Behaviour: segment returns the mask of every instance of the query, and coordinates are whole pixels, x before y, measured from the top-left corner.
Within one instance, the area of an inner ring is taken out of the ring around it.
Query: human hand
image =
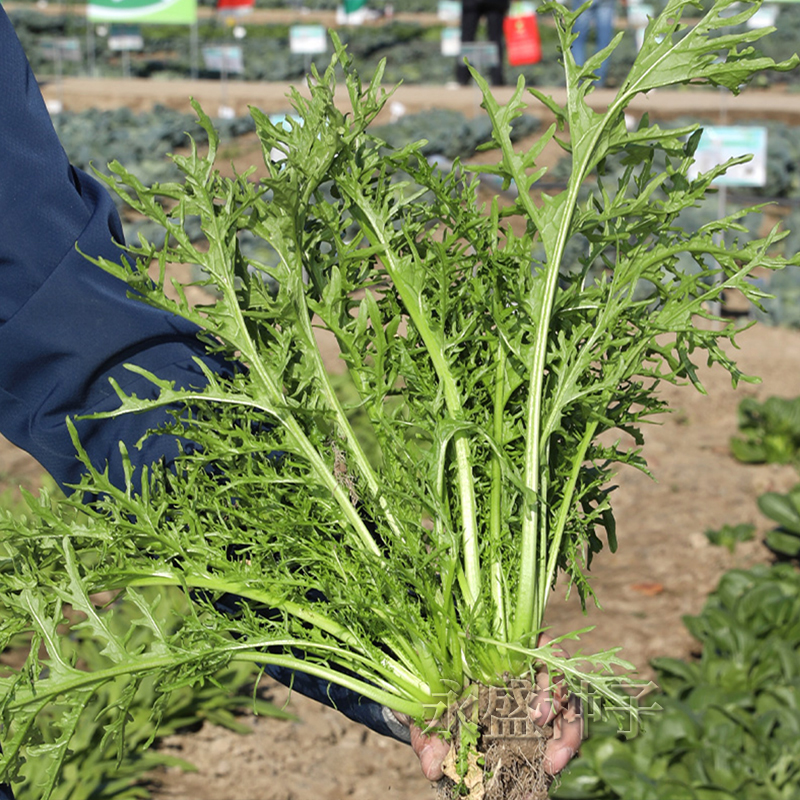
[[[553,724],[553,737],[548,741],[544,762],[544,768],[548,775],[554,776],[563,770],[579,749],[582,740],[583,724],[579,699],[571,695],[565,698],[557,682],[551,690],[549,673],[544,668],[535,674],[535,681],[538,692],[529,709],[532,720],[539,726]],[[395,713],[396,718],[403,724],[409,726],[412,748],[419,759],[423,774],[432,782],[443,778],[443,765],[451,745],[438,735],[427,734],[407,716]],[[552,642],[552,637],[540,634],[539,647]],[[559,647],[559,655],[567,657],[566,651]]]
[[[545,754],[544,768],[548,775],[554,776],[564,769],[578,751],[583,737],[583,719],[580,700],[577,696],[564,694],[559,681],[551,688],[549,674],[546,668],[542,668],[535,674],[535,686],[539,690],[530,711],[531,718],[539,726],[553,724],[553,736],[548,742]],[[541,633],[538,646],[548,645],[553,638]],[[561,647],[557,645],[556,650],[560,656],[568,658],[569,654]]]

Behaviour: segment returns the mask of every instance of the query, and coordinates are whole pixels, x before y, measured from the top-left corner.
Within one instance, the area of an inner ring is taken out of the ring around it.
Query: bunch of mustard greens
[[[102,470],[91,469],[71,500],[54,508],[48,496],[31,500],[28,520],[4,524],[0,601],[4,644],[21,633],[33,637],[25,668],[0,678],[4,754],[0,778],[14,778],[24,754],[43,761],[42,797],[48,797],[83,710],[105,682],[122,681],[122,700],[109,713],[109,736],[124,735],[125,709],[143,679],[156,676],[162,692],[202,681],[227,662],[284,665],[330,680],[420,721],[440,718],[446,705],[476,684],[498,685],[544,666],[561,676],[569,689],[613,700],[623,662],[615,651],[568,660],[554,645],[539,646],[550,595],[560,579],[585,601],[593,599],[586,571],[602,545],[617,547],[608,484],[619,464],[642,468],[640,424],[666,409],[655,391],[660,381],[695,384],[698,356],[742,378],[722,345],[737,331],[713,313],[720,295],[734,289],[756,304],[762,294],[747,278],[753,270],[799,262],[779,255],[781,233],[740,241],[742,211],[688,233],[675,223],[681,211],[699,203],[726,166],[693,177],[690,169],[701,132],[693,128],[663,129],[643,118],[635,131],[626,127],[624,108],[639,93],[670,86],[721,86],[735,93],[758,71],[794,69],[797,59],[775,64],[750,46],[766,32],[738,28],[759,5],[719,0],[707,12],[691,0],[672,0],[649,25],[633,69],[604,113],[589,108],[593,74],[620,39],[579,67],[569,52],[575,15],[556,3],[548,6],[559,32],[567,89],[565,107],[520,82],[507,105],[499,105],[478,75],[497,163],[442,171],[421,156],[419,142],[391,150],[369,130],[387,100],[379,72],[364,85],[338,43],[332,65],[291,96],[298,119],[280,125],[252,110],[265,157],[265,177],[223,177],[215,166],[219,142],[210,120],[196,107],[209,150],[172,157],[186,180],[146,187],[117,163],[108,182],[136,210],[170,233],[160,249],[143,240],[128,246],[126,261],[98,265],[127,281],[135,298],[196,322],[208,346],[243,365],[231,376],[211,374],[202,390],[181,390],[151,374],[160,394],[152,402],[120,393],[119,415],[159,405],[175,409],[174,420],[161,435],[182,436],[186,451],[170,469],[127,470],[127,486],[112,486]],[[217,299],[204,307],[167,297],[167,264],[200,264]],[[140,610],[136,624],[151,630],[151,646],[136,648],[108,622],[115,608],[98,608],[94,594],[121,590]],[[163,624],[142,590],[177,586],[193,596],[193,610],[176,630]],[[539,190],[538,157],[553,139],[569,153],[572,166],[567,187],[554,195]],[[516,153],[509,136],[514,119],[542,102],[557,120],[529,150]],[[343,403],[317,346],[317,327],[332,333],[359,399]],[[96,639],[108,666],[87,673],[65,655],[66,618],[82,636]],[[244,260],[237,241],[244,230],[265,241],[277,255],[268,265]],[[518,190],[515,200],[480,200],[478,175],[490,172]],[[37,715],[54,702],[63,710],[60,732],[45,743],[37,739]],[[578,270],[561,269],[566,247],[578,239],[587,251]],[[334,104],[336,75],[343,73],[349,98],[347,114]],[[224,613],[213,602],[224,594],[242,598],[237,616]],[[182,223],[198,215],[205,240],[192,243]],[[627,450],[602,433],[616,430],[632,434],[637,444]],[[355,407],[369,423],[367,431],[350,423]],[[152,261],[161,266],[157,279],[147,277]]]

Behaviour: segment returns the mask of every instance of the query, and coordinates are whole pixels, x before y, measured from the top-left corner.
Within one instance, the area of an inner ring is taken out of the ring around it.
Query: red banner
[[[535,12],[518,16],[507,16],[504,21],[504,32],[509,65],[518,66],[537,63],[541,60],[542,54],[540,36]]]
[[[216,8],[220,11],[234,11],[249,10],[253,8],[256,0],[217,0]]]

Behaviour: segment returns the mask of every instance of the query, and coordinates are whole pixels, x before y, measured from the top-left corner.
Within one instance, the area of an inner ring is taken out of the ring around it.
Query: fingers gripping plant
[[[317,675],[428,724],[442,718],[447,705],[479,684],[500,686],[546,665],[570,690],[613,698],[622,662],[615,651],[568,660],[556,645],[540,646],[550,592],[561,578],[586,602],[593,595],[585,573],[604,541],[616,548],[608,481],[620,463],[644,469],[639,424],[665,409],[655,390],[661,381],[696,385],[696,354],[742,378],[721,344],[737,331],[710,311],[722,293],[735,288],[756,304],[761,294],[746,278],[757,267],[775,269],[789,262],[771,253],[781,234],[720,246],[716,233],[745,233],[737,213],[688,234],[676,222],[679,212],[700,202],[725,166],[691,179],[689,170],[700,133],[692,127],[666,131],[644,119],[628,132],[623,112],[632,97],[655,88],[692,83],[726,87],[735,93],[758,70],[791,70],[798,59],[776,64],[750,47],[765,31],[726,32],[756,10],[721,19],[731,1],[719,2],[690,28],[680,20],[696,3],[673,0],[649,26],[637,61],[605,114],[587,104],[593,71],[618,41],[579,68],[569,53],[575,15],[553,4],[568,84],[565,108],[531,88],[558,120],[528,152],[514,152],[509,129],[530,100],[521,81],[507,105],[498,104],[479,75],[499,162],[442,173],[420,155],[418,143],[391,151],[368,130],[386,100],[379,71],[365,87],[339,45],[330,69],[309,81],[308,96],[291,93],[300,122],[277,126],[253,109],[265,156],[266,178],[222,177],[214,166],[219,142],[209,119],[196,108],[209,138],[208,153],[173,157],[186,182],[146,187],[117,163],[108,182],[137,211],[161,223],[170,234],[162,249],[143,241],[126,249],[136,262],[99,264],[126,281],[137,298],[196,322],[208,347],[242,365],[230,377],[206,372],[206,387],[184,391],[152,374],[157,401],[120,394],[119,415],[159,405],[175,409],[174,421],[162,435],[182,436],[185,452],[172,467],[128,472],[127,486],[117,487],[93,467],[70,502],[87,512],[79,522],[40,499],[27,525],[6,524],[2,632],[34,635],[27,665],[0,682],[6,735],[2,775],[14,777],[23,751],[36,757],[36,714],[53,701],[64,706],[62,733],[45,747],[52,760],[45,797],[85,705],[103,682],[122,680],[131,698],[143,677],[156,675],[163,690],[199,681],[229,660],[281,665]],[[122,589],[137,603],[155,644],[142,652],[113,632],[91,595]],[[167,264],[200,264],[219,299],[205,307],[167,298]],[[108,667],[86,674],[64,656],[60,628],[68,605],[78,613],[72,626],[101,642]],[[174,585],[194,594],[194,611],[174,634],[155,616],[139,589]],[[566,189],[552,196],[539,190],[537,159],[563,128],[573,169]],[[359,399],[351,408],[340,399],[317,344],[316,328],[333,334]],[[263,239],[277,253],[277,266],[245,262],[237,243],[243,230]],[[479,173],[491,173],[520,190],[514,202],[479,202]],[[334,105],[335,71],[343,68],[351,107],[346,115]],[[588,250],[578,270],[565,270],[565,247],[578,238]],[[192,244],[182,226],[188,216],[200,216],[205,241]],[[627,450],[600,434],[617,429],[633,435],[637,445]],[[109,735],[123,734],[125,702],[110,713]],[[223,594],[241,598],[234,616],[214,605]],[[367,436],[350,422],[355,407],[369,419]],[[687,253],[695,268],[681,269]]]

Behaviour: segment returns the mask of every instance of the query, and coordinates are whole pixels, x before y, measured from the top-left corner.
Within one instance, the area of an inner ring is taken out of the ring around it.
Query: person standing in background
[[[577,39],[573,42],[572,51],[576,62],[579,66],[584,64],[586,59],[586,49],[590,32],[593,28],[595,32],[595,52],[599,52],[610,44],[614,31],[614,21],[616,10],[616,0],[592,0],[591,4],[577,19],[572,30],[577,34]],[[606,58],[598,71],[597,87],[602,87],[606,84],[610,60]],[[577,6],[583,4],[578,0]]]
[[[503,22],[509,8],[510,0],[463,0],[461,22],[461,43],[474,42],[481,17],[486,17],[488,32],[488,39],[496,44],[498,52],[498,63],[490,68],[490,81],[493,86],[504,86],[503,70],[504,54],[504,43]],[[466,65],[461,60],[456,67],[456,81],[462,86],[468,85],[471,77]]]

